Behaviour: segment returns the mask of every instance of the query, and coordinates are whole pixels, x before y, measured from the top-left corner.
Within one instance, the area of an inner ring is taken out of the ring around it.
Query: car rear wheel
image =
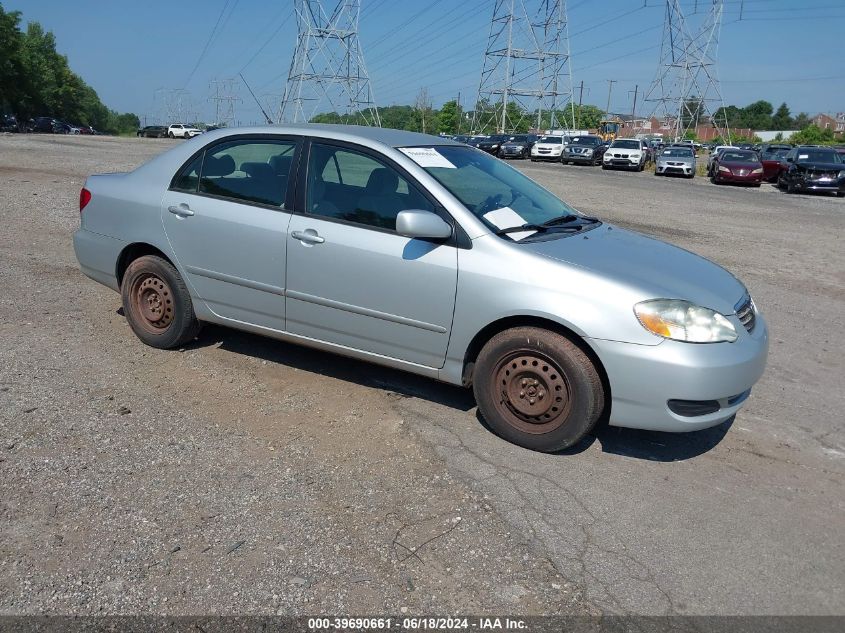
[[[604,392],[598,372],[588,356],[574,343],[560,334],[535,327],[518,327],[496,334],[481,350],[475,366],[473,386],[480,413],[493,430],[506,440],[529,449],[545,452],[559,451],[575,444],[592,430],[604,407]]]
[[[141,341],[150,346],[162,349],[169,349],[181,346],[194,339],[202,327],[194,313],[190,295],[184,282],[176,269],[165,259],[148,254],[135,260],[127,268],[121,286],[121,293],[124,312],[131,328]]]
[[[174,139],[175,137],[174,133],[172,131],[168,133],[169,138]]]

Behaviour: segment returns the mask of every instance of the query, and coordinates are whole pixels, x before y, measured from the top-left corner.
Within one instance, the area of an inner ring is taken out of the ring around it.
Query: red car
[[[719,154],[712,167],[713,175],[710,180],[716,184],[730,183],[745,184],[759,187],[763,179],[763,166],[756,152],[747,150],[740,150],[726,149]]]
[[[763,147],[760,155],[763,168],[763,179],[769,182],[776,182],[782,169],[782,158],[793,148],[788,145],[768,145]]]

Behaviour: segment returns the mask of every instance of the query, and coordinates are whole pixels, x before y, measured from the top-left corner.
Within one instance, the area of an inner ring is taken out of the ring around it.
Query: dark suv
[[[498,135],[492,135],[477,144],[477,148],[494,155],[498,154],[501,144],[509,140],[512,136],[508,135],[496,134]]]
[[[778,177],[777,186],[782,189],[786,189],[787,193],[793,193],[805,191],[830,192],[840,197],[845,197],[845,162],[840,154],[834,148],[824,147],[800,146],[792,149],[782,158],[782,169]]]
[[[497,155],[501,158],[526,158],[530,155],[531,149],[538,137],[532,134],[530,135],[516,135],[501,144]]]
[[[602,159],[607,146],[601,137],[593,135],[586,135],[582,136],[573,136],[569,138],[569,142],[564,148],[561,159],[563,164],[574,163],[597,165],[602,164]]]

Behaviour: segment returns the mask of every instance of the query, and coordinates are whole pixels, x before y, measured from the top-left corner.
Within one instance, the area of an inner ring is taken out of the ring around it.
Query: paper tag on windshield
[[[398,148],[400,152],[404,153],[408,156],[423,168],[432,167],[455,169],[457,167],[447,159],[434,148],[429,148],[416,147],[412,148]]]
[[[801,159],[808,159],[809,157],[809,155],[807,154],[799,154],[798,158]]]
[[[510,207],[504,207],[489,212],[483,215],[484,218],[499,229],[503,229],[521,226],[527,222],[522,217]],[[521,231],[507,234],[513,239],[518,241],[536,233],[536,231]]]

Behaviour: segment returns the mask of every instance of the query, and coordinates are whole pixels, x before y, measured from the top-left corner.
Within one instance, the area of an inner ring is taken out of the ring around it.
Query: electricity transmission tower
[[[215,80],[210,83],[210,86],[214,92],[208,100],[215,102],[215,116],[214,125],[224,127],[233,127],[235,124],[235,116],[234,111],[235,103],[243,101],[237,96],[236,87],[236,80],[232,78],[221,80]]]
[[[679,0],[666,0],[666,10],[658,71],[644,98],[644,102],[653,104],[653,108],[649,118],[656,117],[668,125],[675,140],[679,140],[705,120],[711,123],[723,138],[729,138],[729,131],[723,108],[724,104],[716,67],[723,10],[723,0],[709,0],[710,5],[697,29],[693,33],[682,12]]]
[[[160,88],[155,91],[155,99],[159,102],[159,94],[163,103],[163,107],[161,107],[163,122],[169,124],[179,122],[187,123],[191,113],[191,100],[190,93],[184,89],[170,89]]]
[[[531,124],[540,129],[547,120],[551,128],[563,127],[574,128],[575,122],[568,31],[565,0],[495,0],[491,25],[472,122],[472,130],[478,132],[487,130],[506,131],[525,131]],[[566,105],[570,106],[561,117],[558,108]]]
[[[359,115],[367,125],[380,126],[381,122],[375,103],[358,36],[360,0],[337,0],[333,9],[328,11],[333,0],[294,0],[298,31],[298,38],[278,116],[279,121],[306,122],[319,112],[330,111],[349,116]]]

